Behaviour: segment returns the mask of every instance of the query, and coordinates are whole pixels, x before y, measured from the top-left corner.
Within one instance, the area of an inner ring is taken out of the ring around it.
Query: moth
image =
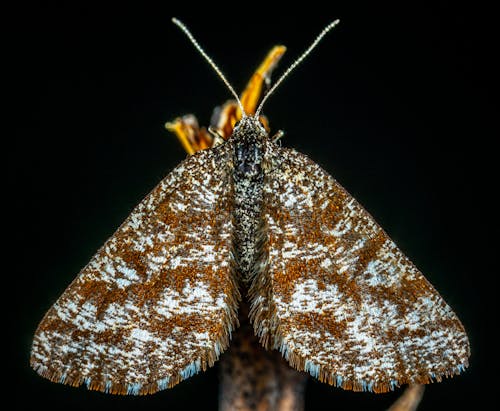
[[[279,350],[291,366],[333,386],[359,391],[387,392],[403,384],[423,384],[462,372],[467,367],[470,350],[464,327],[446,302],[368,213],[333,177],[303,154],[278,144],[281,133],[270,135],[261,116],[263,104],[283,80],[339,21],[331,22],[269,90],[254,113],[247,113],[231,85],[182,22],[174,20],[235,96],[242,115],[229,137],[214,134],[212,147],[195,152],[168,174],[141,202],[88,263],[43,318],[34,335],[30,365],[43,377],[58,382],[116,394],[149,394],[172,386],[215,363],[230,343],[231,334],[238,326],[238,306],[243,299],[250,304],[250,320],[264,348]]]

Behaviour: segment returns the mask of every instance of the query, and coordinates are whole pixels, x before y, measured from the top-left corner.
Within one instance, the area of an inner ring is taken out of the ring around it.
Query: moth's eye
[[[236,122],[233,127],[234,128],[238,127],[240,123],[240,120],[236,121]]]

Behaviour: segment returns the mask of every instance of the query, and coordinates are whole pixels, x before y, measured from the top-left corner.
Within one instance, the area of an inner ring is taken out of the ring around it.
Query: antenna
[[[198,51],[206,60],[225,84],[235,98],[242,113],[242,117],[247,117],[243,106],[237,94],[222,72],[209,56],[206,53],[194,37],[186,26],[181,21],[176,18],[172,18],[172,22],[176,25],[183,31],[194,46]]]
[[[264,104],[270,96],[287,76],[304,60],[317,45],[326,34],[338,24],[340,20],[337,19],[326,26],[320,33],[312,43],[289,67],[275,83],[271,88],[266,94],[259,105],[256,111],[254,117],[258,118],[262,109]]]

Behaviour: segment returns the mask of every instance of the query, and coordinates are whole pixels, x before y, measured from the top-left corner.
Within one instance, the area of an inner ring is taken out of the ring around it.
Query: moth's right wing
[[[51,380],[77,386],[85,383],[91,389],[120,394],[141,394],[152,393],[171,386],[214,363],[227,346],[231,332],[237,325],[237,306],[240,296],[233,275],[231,247],[232,231],[232,180],[230,166],[231,142],[215,148],[202,151],[190,156],[167,176],[133,211],[129,217],[97,253],[47,313],[37,329],[32,346],[31,365],[41,375]]]
[[[263,252],[268,257],[253,281],[251,290],[254,327],[264,345],[279,349],[293,367],[308,372],[320,380],[347,389],[383,392],[402,384],[420,384],[459,373],[467,366],[470,351],[466,333],[458,318],[439,294],[358,202],[320,167],[304,155],[295,151],[274,146],[271,151],[275,158],[264,183],[263,230],[267,240]]]

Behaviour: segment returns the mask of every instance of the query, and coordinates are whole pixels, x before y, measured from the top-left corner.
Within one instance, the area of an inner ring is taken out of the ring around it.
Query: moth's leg
[[[174,133],[187,153],[191,155],[197,151],[213,146],[213,137],[207,132],[205,128],[200,128],[197,120],[195,116],[191,114],[176,118],[174,121],[165,123],[166,129]]]
[[[283,137],[285,133],[283,130],[278,130],[271,138],[271,140],[275,143]]]
[[[409,385],[403,393],[394,403],[387,411],[415,411],[417,408],[423,396],[424,390],[424,385]]]
[[[225,141],[224,136],[222,136],[218,130],[212,126],[209,126],[208,131],[211,135],[213,137],[213,141],[212,145],[213,147],[217,146],[221,144]]]

